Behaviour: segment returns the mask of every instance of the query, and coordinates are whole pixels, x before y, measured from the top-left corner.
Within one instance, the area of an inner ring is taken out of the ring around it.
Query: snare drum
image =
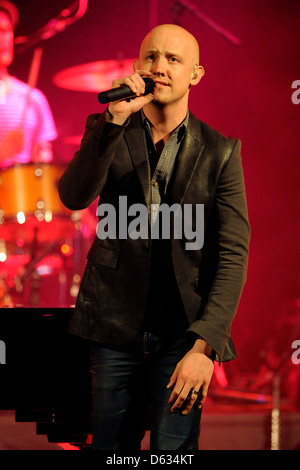
[[[13,240],[20,237],[28,241],[32,240],[33,236],[37,234],[39,241],[44,241],[51,240],[63,237],[74,224],[74,213],[66,208],[60,200],[58,193],[58,182],[63,172],[63,167],[59,165],[50,163],[37,163],[33,163],[15,165],[4,170],[0,171],[0,238],[8,240]]]

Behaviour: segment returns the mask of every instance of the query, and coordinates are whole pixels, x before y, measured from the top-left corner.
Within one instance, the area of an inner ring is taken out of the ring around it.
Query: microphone
[[[121,85],[123,86],[118,87],[102,92],[98,94],[98,101],[103,104],[123,99],[135,99],[136,95],[132,91],[129,86],[125,85]],[[146,77],[142,77],[145,83],[145,91],[143,96],[147,95],[152,92],[155,86],[155,83],[153,79]]]

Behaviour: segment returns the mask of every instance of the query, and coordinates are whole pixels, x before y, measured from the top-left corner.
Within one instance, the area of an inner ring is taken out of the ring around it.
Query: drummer
[[[53,160],[52,141],[56,139],[57,133],[52,113],[46,97],[41,91],[34,87],[32,88],[24,82],[8,73],[8,67],[13,63],[14,49],[14,31],[18,25],[19,15],[17,7],[11,2],[4,0],[0,0],[0,168],[2,169],[17,163],[27,163],[33,161],[48,162]]]

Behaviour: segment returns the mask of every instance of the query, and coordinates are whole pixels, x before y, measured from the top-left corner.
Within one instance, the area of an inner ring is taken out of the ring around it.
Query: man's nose
[[[152,63],[151,72],[155,75],[165,75],[165,63],[163,59],[164,58],[158,58]]]

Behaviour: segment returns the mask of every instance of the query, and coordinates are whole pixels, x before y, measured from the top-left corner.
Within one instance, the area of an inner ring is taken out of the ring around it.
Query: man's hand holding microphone
[[[112,84],[113,89],[98,94],[98,100],[102,103],[109,103],[108,111],[110,123],[111,122],[122,126],[130,115],[138,111],[153,100],[154,96],[152,92],[154,88],[155,84],[151,77],[152,74],[148,71],[142,70],[137,70],[131,75],[121,79],[114,80]]]

